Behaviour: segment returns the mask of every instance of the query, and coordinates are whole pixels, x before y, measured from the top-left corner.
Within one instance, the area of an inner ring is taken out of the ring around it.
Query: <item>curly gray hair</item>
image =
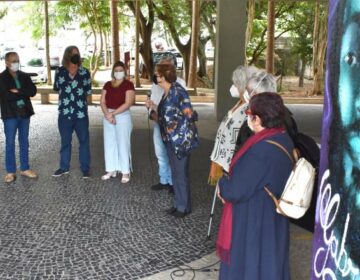
[[[244,92],[246,88],[248,80],[254,76],[255,76],[259,69],[254,66],[250,66],[248,67],[240,65],[233,71],[232,77],[232,81],[235,86],[236,86],[240,93]]]
[[[276,93],[277,91],[277,87],[276,80],[275,76],[264,71],[258,71],[258,72],[254,74],[252,78],[249,79],[246,87],[250,95],[253,96],[254,94],[258,94],[264,92],[271,92]]]

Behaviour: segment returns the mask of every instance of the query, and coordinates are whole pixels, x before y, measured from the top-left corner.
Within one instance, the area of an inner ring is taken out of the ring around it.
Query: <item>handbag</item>
[[[289,153],[282,145],[275,141],[267,140],[267,142],[276,146],[282,150],[289,158],[295,164],[285,185],[285,187],[280,199],[277,199],[265,185],[264,189],[273,200],[276,206],[276,211],[280,214],[290,218],[299,219],[304,215],[310,206],[314,186],[315,174],[315,168],[306,159],[302,157],[298,159],[297,158],[296,150],[294,148],[294,158],[297,159],[296,163]]]

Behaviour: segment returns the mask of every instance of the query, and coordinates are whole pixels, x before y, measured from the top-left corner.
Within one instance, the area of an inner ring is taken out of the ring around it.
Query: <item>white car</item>
[[[25,64],[21,59],[20,63],[21,65],[20,70],[30,75],[31,79],[34,83],[46,83],[48,78],[47,73],[47,68],[42,58],[32,58],[30,59],[25,61]]]

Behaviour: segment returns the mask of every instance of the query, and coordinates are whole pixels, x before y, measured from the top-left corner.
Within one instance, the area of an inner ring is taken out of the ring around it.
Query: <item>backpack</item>
[[[303,157],[297,160],[291,173],[285,185],[285,187],[280,199],[277,199],[265,185],[264,189],[273,200],[276,206],[276,211],[280,214],[290,218],[298,219],[303,216],[310,206],[314,187],[315,175],[316,174],[315,169],[310,162]],[[267,140],[265,141],[276,146],[282,150],[289,158],[294,163],[293,157],[288,152],[282,145],[275,141]],[[294,158],[297,159],[297,152],[294,148]]]

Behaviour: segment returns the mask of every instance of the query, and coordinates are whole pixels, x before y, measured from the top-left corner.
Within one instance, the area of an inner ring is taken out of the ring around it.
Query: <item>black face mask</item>
[[[158,84],[157,79],[157,77],[154,73],[152,80],[155,85],[157,85]]]
[[[80,61],[81,59],[79,54],[75,54],[73,55],[72,55],[70,59],[71,63],[79,65],[80,63]]]

